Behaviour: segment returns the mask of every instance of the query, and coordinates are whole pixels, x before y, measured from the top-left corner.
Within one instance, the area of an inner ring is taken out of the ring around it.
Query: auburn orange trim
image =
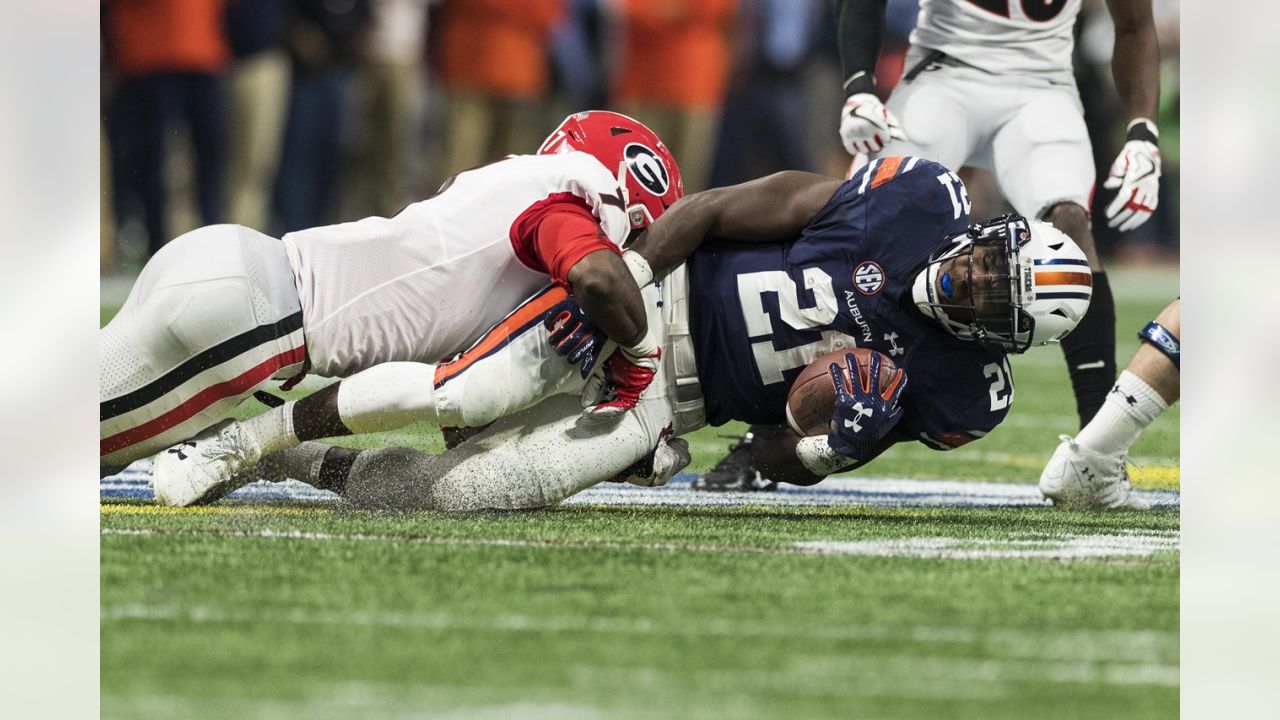
[[[568,297],[568,290],[556,285],[543,294],[532,298],[495,326],[470,348],[455,360],[438,365],[434,377],[434,383],[437,388],[444,382],[465,370],[477,361],[485,357],[504,345],[513,336],[521,332],[544,315],[554,306]]]
[[[1059,272],[1038,272],[1035,273],[1035,280],[1037,285],[1075,285],[1092,286],[1092,277],[1090,273]]]
[[[892,179],[896,174],[904,158],[900,156],[891,156],[883,159],[881,163],[877,168],[870,187],[874,188]]]
[[[898,387],[905,379],[905,371],[898,367],[891,381],[886,388],[882,388],[881,394],[881,398],[885,400],[889,399]]]

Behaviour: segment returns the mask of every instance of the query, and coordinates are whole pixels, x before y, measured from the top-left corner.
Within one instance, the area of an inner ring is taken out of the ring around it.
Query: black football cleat
[[[730,447],[728,455],[721,459],[712,470],[694,480],[691,485],[692,490],[719,492],[733,491],[744,492],[760,492],[775,491],[778,483],[765,477],[753,466],[750,446],[754,439],[754,433],[748,432]]]

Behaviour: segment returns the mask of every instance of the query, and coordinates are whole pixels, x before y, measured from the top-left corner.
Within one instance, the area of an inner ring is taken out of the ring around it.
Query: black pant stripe
[[[100,403],[100,423],[143,406],[170,392],[201,372],[222,363],[264,343],[286,336],[302,327],[303,313],[299,311],[277,322],[262,325],[220,343],[196,355],[162,376],[135,391]]]

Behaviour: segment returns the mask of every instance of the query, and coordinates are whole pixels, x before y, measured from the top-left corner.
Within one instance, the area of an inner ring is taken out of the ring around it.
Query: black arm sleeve
[[[846,97],[861,92],[872,92],[874,85],[874,72],[882,40],[886,0],[839,0],[838,41]]]

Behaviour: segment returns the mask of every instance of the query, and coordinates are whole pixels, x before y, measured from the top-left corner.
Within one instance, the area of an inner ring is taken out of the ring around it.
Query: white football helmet
[[[951,238],[948,245],[933,257],[917,277],[913,289],[913,300],[922,312],[938,321],[950,334],[1011,353],[1021,353],[1031,347],[1058,341],[1075,327],[1088,309],[1092,290],[1092,275],[1085,255],[1067,235],[1044,221],[1030,221],[1014,213],[971,226],[965,234]]]

